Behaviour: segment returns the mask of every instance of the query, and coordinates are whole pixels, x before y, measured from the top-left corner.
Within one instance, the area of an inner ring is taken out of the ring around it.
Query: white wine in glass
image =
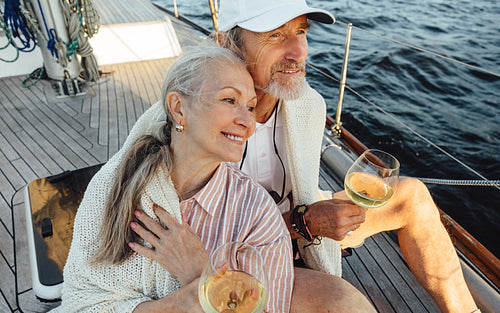
[[[262,257],[258,251],[253,247],[244,243],[238,242],[231,242],[218,247],[212,254],[207,265],[204,270],[200,279],[199,290],[199,298],[202,308],[208,313],[261,313],[267,304],[267,280]]]
[[[395,192],[399,181],[399,161],[394,157],[386,152],[374,149],[368,149],[359,157],[347,171],[344,184],[346,192],[350,199],[357,205],[368,208],[374,208],[382,206],[390,200]]]

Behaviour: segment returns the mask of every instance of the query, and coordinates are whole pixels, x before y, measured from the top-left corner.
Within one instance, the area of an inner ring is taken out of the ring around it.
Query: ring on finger
[[[348,231],[346,234],[346,236],[348,236],[352,234],[352,231]]]

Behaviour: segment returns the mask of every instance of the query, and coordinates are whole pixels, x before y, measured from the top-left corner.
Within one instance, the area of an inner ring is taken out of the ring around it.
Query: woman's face
[[[241,160],[243,148],[247,139],[252,135],[255,129],[255,117],[253,111],[257,101],[252,78],[247,70],[240,64],[227,63],[223,64],[214,64],[211,69],[213,76],[209,78],[203,87],[200,103],[192,103],[187,111],[185,128],[184,132],[186,136],[184,142],[188,144],[192,153],[198,153],[204,161],[227,162],[237,162]]]

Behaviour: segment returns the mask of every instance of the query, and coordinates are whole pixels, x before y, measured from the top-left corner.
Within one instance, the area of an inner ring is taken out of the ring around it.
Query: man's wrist
[[[304,215],[307,212],[308,208],[306,205],[297,205],[290,213],[290,223],[294,231],[301,235],[304,238],[309,241],[311,241],[314,239],[307,225]]]

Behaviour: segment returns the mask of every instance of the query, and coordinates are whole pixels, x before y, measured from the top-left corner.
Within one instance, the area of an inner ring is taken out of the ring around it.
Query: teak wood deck
[[[30,88],[20,86],[24,76],[11,77],[0,79],[0,217],[1,221],[0,230],[0,312],[45,312],[59,304],[41,302],[34,296],[31,285],[24,208],[23,188],[33,180],[102,163],[118,151],[135,121],[148,107],[159,99],[163,78],[173,58],[100,66],[100,70],[104,73],[99,82],[91,87],[88,97],[48,103],[44,92],[51,87],[47,81],[41,81]],[[343,258],[343,277],[365,294],[380,312],[439,312],[433,301],[416,281],[403,260],[393,234],[383,233],[369,238],[362,247],[354,249],[351,256]],[[104,24],[148,21],[167,18],[146,0],[122,1],[100,1],[95,1]],[[338,189],[339,187],[322,168],[320,183],[322,189]],[[181,43],[190,41],[185,29],[176,27]]]

